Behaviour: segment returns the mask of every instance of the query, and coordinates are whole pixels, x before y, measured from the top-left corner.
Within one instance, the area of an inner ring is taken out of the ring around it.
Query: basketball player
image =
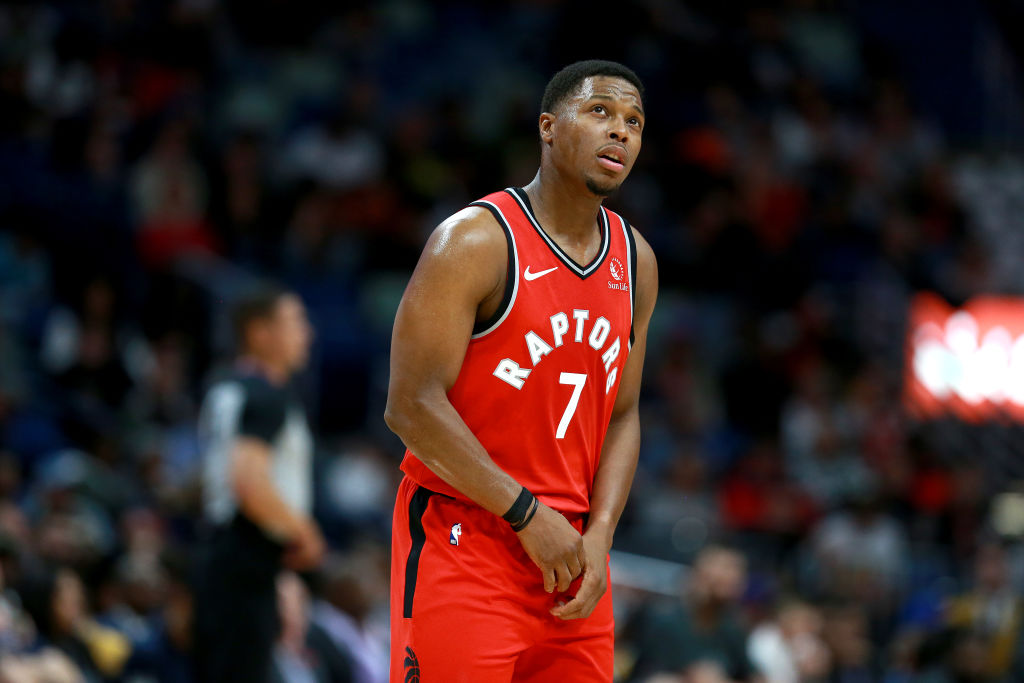
[[[200,418],[200,434],[203,440],[204,516],[211,533],[197,574],[195,640],[198,679],[204,683],[263,683],[270,676],[273,645],[278,636],[277,577],[283,566],[299,570],[315,567],[324,552],[324,540],[311,516],[313,443],[303,407],[289,384],[292,375],[306,364],[312,335],[304,307],[297,295],[271,287],[257,289],[244,297],[235,310],[236,332],[241,345],[239,357],[229,376],[215,383],[205,396]]]
[[[647,329],[657,293],[656,262],[651,248],[623,218],[602,207],[602,200],[617,189],[629,173],[640,149],[644,120],[641,82],[631,70],[614,62],[586,61],[570,65],[552,77],[544,93],[539,120],[542,163],[529,185],[491,194],[445,220],[430,237],[400,304],[393,333],[387,424],[407,445],[393,526],[391,680],[430,683],[536,681],[579,682],[612,681],[613,619],[608,582],[608,551],[633,478],[639,445],[638,398]]]

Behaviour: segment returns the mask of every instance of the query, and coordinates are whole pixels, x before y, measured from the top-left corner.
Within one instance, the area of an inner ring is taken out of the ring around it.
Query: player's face
[[[272,321],[276,349],[283,363],[291,370],[297,370],[305,366],[308,359],[309,351],[312,340],[312,328],[309,322],[304,305],[297,296],[289,294],[281,297]]]
[[[585,79],[577,93],[564,104],[553,127],[552,154],[562,171],[581,175],[588,189],[597,196],[608,196],[618,188],[628,175],[640,150],[644,118],[640,95],[635,86],[620,77],[596,76]]]

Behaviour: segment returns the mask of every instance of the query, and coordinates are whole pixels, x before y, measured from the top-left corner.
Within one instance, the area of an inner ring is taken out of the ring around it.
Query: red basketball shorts
[[[589,618],[565,621],[551,615],[548,610],[575,592],[579,578],[567,593],[545,593],[539,568],[531,561],[507,523],[478,506],[426,490],[407,477],[400,484],[394,515],[391,574],[391,683],[590,683],[611,682],[613,677],[614,622],[610,589],[606,592]],[[573,523],[580,530],[582,519]]]

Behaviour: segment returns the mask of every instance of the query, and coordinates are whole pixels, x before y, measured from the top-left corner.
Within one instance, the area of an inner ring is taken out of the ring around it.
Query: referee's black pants
[[[265,683],[271,679],[274,646],[280,629],[277,606],[276,577],[281,568],[282,547],[268,538],[250,522],[239,516],[231,525],[215,530],[204,544],[196,565],[194,598],[193,645],[197,680],[201,683]]]

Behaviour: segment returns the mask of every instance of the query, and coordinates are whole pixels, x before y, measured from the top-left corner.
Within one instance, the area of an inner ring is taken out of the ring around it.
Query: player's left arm
[[[635,472],[640,443],[639,399],[648,328],[657,296],[658,284],[657,263],[652,249],[640,234],[634,230],[637,256],[637,278],[635,307],[633,321],[634,340],[623,372],[611,418],[605,438],[590,503],[589,519],[583,538],[585,560],[584,579],[574,600],[552,609],[551,613],[562,619],[584,618],[590,615],[607,588],[606,564],[615,529],[626,502]]]

